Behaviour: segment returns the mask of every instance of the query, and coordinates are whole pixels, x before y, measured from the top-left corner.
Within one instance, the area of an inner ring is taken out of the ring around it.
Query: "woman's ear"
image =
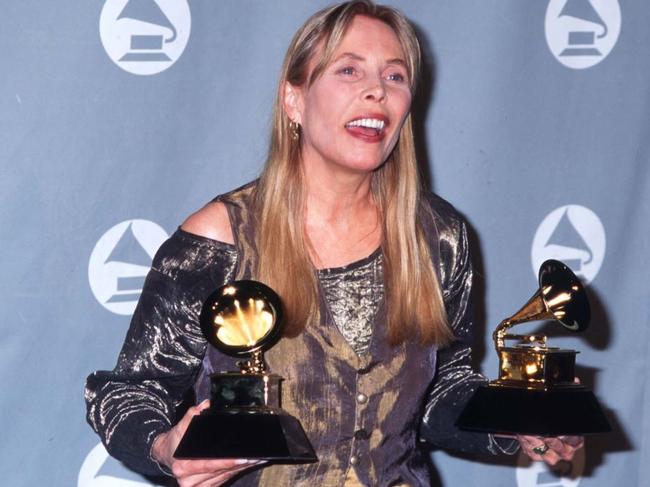
[[[293,86],[292,84],[286,81],[284,85],[283,102],[283,107],[285,112],[291,121],[301,124],[302,120],[303,95],[301,88]]]

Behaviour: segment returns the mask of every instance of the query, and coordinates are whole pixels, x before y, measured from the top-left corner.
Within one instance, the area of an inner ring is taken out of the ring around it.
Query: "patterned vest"
[[[282,339],[264,355],[271,371],[283,377],[281,407],[301,422],[319,458],[318,463],[301,465],[271,465],[244,475],[233,485],[240,486],[289,486],[293,487],[344,486],[350,468],[364,485],[381,486],[407,485],[411,486],[430,485],[427,454],[418,448],[417,430],[421,419],[423,398],[435,374],[436,349],[408,342],[396,347],[390,347],[386,341],[385,303],[377,303],[378,309],[373,326],[373,336],[369,352],[358,357],[337,329],[327,303],[320,293],[320,321],[311,324],[296,338]],[[218,198],[227,205],[238,254],[235,275],[240,279],[251,278],[256,263],[255,224],[251,210],[253,183]],[[209,375],[214,372],[233,369],[233,360],[208,346],[196,387],[198,401],[209,396]],[[423,223],[429,240],[436,246],[438,241],[432,217]],[[430,252],[438,260],[437,246]]]

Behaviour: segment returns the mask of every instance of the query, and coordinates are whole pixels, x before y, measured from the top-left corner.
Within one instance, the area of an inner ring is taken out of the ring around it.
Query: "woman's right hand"
[[[207,399],[200,404],[189,409],[183,417],[171,430],[156,437],[152,447],[152,455],[155,460],[167,466],[172,472],[181,487],[215,487],[223,484],[242,471],[265,462],[257,460],[239,459],[202,459],[190,460],[176,459],[173,455],[193,416],[210,406]]]

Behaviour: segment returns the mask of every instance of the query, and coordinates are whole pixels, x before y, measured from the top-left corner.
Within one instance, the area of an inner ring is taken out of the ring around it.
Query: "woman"
[[[418,76],[420,53],[412,28],[398,11],[357,0],[317,12],[296,34],[286,56],[278,89],[269,157],[261,179],[218,198],[188,218],[158,252],[115,370],[90,375],[87,388],[88,418],[112,454],[140,472],[172,471],[182,485],[220,485],[241,474],[235,485],[429,485],[427,455],[418,448],[418,431],[427,389],[422,435],[436,445],[463,450],[497,452],[516,448],[516,441],[457,431],[452,425],[464,402],[484,379],[469,368],[471,270],[464,223],[449,203],[421,190],[413,145],[410,110]],[[265,355],[271,370],[285,378],[282,407],[301,421],[318,455],[319,463],[299,466],[265,465],[246,460],[175,460],[172,455],[192,416],[208,406],[206,401],[192,408],[173,426],[175,408],[192,385],[198,400],[206,399],[210,372],[234,368],[231,360],[206,345],[198,326],[198,311],[208,294],[225,281],[251,277],[269,284],[282,297],[286,316],[285,337]],[[571,458],[582,439],[546,439],[522,437],[519,443],[532,458],[553,462]]]

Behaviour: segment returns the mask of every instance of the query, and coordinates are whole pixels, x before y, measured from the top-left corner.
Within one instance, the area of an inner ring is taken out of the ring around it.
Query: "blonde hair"
[[[304,220],[306,195],[301,165],[300,141],[293,137],[283,106],[284,87],[287,82],[295,86],[308,86],[321,75],[356,15],[363,15],[383,21],[395,32],[406,57],[411,91],[415,93],[420,63],[420,48],[412,27],[400,12],[388,7],[376,5],[368,0],[359,0],[332,6],[315,13],[296,33],[288,49],[283,65],[274,109],[270,147],[266,164],[256,188],[258,266],[256,270],[257,278],[273,287],[282,297],[286,313],[285,336],[297,336],[318,313],[318,283],[309,252],[309,243],[305,233]],[[421,187],[415,152],[410,113],[401,130],[399,140],[387,161],[373,173],[371,186],[382,224],[382,245],[389,342],[394,346],[414,337],[422,344],[444,345],[453,337],[448,325],[441,291],[418,213],[420,206]],[[322,45],[320,57],[310,74],[307,66]]]

